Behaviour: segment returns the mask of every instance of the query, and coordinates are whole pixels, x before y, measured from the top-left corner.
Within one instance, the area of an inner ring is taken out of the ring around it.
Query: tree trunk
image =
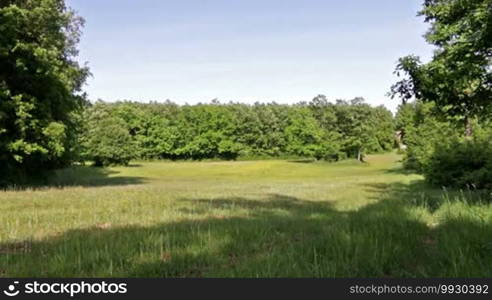
[[[360,163],[361,159],[361,153],[360,149],[358,149],[357,155],[357,159]]]
[[[468,138],[472,137],[473,133],[473,125],[470,118],[467,116],[465,116],[465,136]]]

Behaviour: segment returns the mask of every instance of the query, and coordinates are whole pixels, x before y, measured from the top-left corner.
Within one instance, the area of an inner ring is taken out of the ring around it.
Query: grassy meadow
[[[259,277],[491,277],[492,273],[492,209],[486,200],[490,195],[464,191],[449,191],[428,187],[420,176],[401,169],[398,154],[370,155],[364,164],[353,161],[335,163],[277,160],[224,162],[138,162],[128,167],[100,168],[79,166],[57,172],[47,185],[34,188],[22,188],[0,191],[0,277]]]

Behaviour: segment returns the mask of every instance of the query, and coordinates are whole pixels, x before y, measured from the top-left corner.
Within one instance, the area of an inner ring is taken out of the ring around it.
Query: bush
[[[477,189],[492,188],[492,134],[477,134],[473,139],[455,138],[444,141],[437,144],[434,151],[430,156],[427,165],[424,169],[424,174],[428,182],[439,185]]]

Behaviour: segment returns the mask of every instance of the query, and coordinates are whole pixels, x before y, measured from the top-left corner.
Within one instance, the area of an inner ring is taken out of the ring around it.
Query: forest
[[[394,113],[383,105],[375,106],[363,98],[339,99],[321,95],[289,105],[280,101],[248,103],[212,101],[194,104],[166,101],[146,101],[139,99],[112,101],[89,99],[84,89],[92,69],[78,61],[78,47],[86,21],[62,0],[0,0],[0,223],[0,276],[197,277],[310,277],[364,276],[371,277],[491,277],[492,171],[492,0],[423,0],[419,15],[429,27],[424,40],[435,48],[428,62],[413,54],[400,58],[392,71],[398,79],[388,89],[388,97],[400,104]]]

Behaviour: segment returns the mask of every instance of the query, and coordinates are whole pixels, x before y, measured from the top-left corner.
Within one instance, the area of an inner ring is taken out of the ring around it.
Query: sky
[[[408,54],[420,55],[425,62],[432,56],[432,49],[424,40],[423,35],[428,27],[417,14],[422,1],[414,0],[227,0],[108,0],[100,1],[68,0],[68,5],[86,20],[80,45],[79,62],[87,63],[93,75],[84,87],[91,100],[101,99],[106,101],[127,100],[146,102],[171,100],[181,104],[188,103],[207,102],[215,98],[223,102],[231,101],[248,103],[263,102],[293,103],[310,100],[318,94],[325,94],[330,100],[363,97],[373,105],[383,104],[394,111],[399,102],[385,96],[397,78],[393,73],[398,58]]]

